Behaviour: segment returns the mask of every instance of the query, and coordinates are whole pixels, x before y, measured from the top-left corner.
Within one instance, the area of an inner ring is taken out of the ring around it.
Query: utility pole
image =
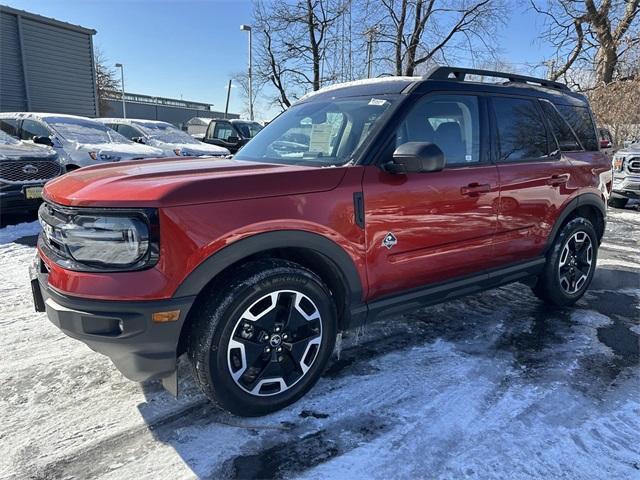
[[[249,100],[250,120],[254,121],[253,103],[252,74],[252,27],[249,25],[243,24],[239,26],[241,31],[247,31],[249,36],[248,41],[249,52],[248,57],[248,70],[249,96]]]
[[[373,50],[373,45],[374,39],[377,33],[377,29],[375,26],[364,32],[367,37],[367,78],[371,78],[372,74]]]
[[[232,82],[232,81],[230,78],[228,82],[227,92],[226,103],[225,107],[224,118],[226,119],[228,114],[228,110],[230,97]]]
[[[123,118],[127,119],[126,118],[126,109],[125,94],[124,73],[123,64],[121,63],[116,63],[115,66],[116,68],[120,68],[121,72],[121,98],[122,102]]]

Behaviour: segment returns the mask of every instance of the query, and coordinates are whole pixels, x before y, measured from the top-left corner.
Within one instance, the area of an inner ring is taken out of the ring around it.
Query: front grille
[[[640,173],[640,158],[634,158],[629,161],[629,164],[628,169],[630,173]]]
[[[21,160],[19,161],[6,161],[0,162],[0,181],[8,183],[25,183],[37,181],[45,181],[60,175],[62,168],[60,164],[56,161],[48,160]]]

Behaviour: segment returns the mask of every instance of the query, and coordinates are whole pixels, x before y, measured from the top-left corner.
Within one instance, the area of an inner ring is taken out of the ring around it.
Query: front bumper
[[[37,311],[46,311],[49,320],[67,335],[83,342],[95,351],[108,356],[121,373],[129,379],[140,382],[151,379],[175,377],[178,343],[182,326],[196,297],[186,297],[152,301],[122,301],[90,300],[64,295],[52,289],[48,285],[46,268],[38,255],[30,269],[34,302]],[[166,311],[181,310],[177,321],[158,323],[152,322],[152,313]]]
[[[613,197],[636,198],[640,198],[640,175],[629,175],[621,177],[614,175],[612,194]]]
[[[42,189],[44,183],[40,184],[12,185],[3,186],[0,190],[0,208],[3,213],[22,213],[26,211],[36,210],[42,202],[42,198],[27,198],[27,189]]]

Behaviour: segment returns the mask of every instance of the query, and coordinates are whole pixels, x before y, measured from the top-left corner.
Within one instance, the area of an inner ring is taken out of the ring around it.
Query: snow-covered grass
[[[64,335],[32,307],[26,269],[34,248],[10,240],[37,233],[37,223],[0,229],[1,294],[0,395],[0,478],[242,478],[528,478],[640,478],[640,287],[636,253],[629,247],[640,232],[640,212],[632,212],[628,221],[626,212],[611,217],[594,288],[572,309],[552,309],[541,304],[522,284],[514,285],[429,308],[368,327],[362,336],[350,335],[317,386],[301,401],[282,411],[262,418],[242,419],[221,412],[208,404],[192,382],[185,364],[180,366],[181,399],[175,400],[155,382],[140,385],[125,380],[107,359]]]
[[[10,243],[22,237],[37,235],[40,231],[40,225],[38,221],[33,221],[31,222],[25,222],[14,225],[9,225],[3,228],[0,228],[0,244]]]

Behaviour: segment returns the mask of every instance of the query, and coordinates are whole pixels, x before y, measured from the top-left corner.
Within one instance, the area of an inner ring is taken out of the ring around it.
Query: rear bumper
[[[185,297],[154,301],[121,302],[115,301],[90,300],[67,296],[55,291],[48,286],[47,275],[41,264],[41,260],[37,257],[32,268],[32,286],[36,310],[45,310],[50,321],[67,335],[83,342],[95,351],[108,356],[121,373],[129,379],[140,382],[150,379],[170,377],[175,371],[177,349],[181,330],[195,297]],[[178,320],[164,323],[156,323],[152,321],[152,313],[180,310]]]

